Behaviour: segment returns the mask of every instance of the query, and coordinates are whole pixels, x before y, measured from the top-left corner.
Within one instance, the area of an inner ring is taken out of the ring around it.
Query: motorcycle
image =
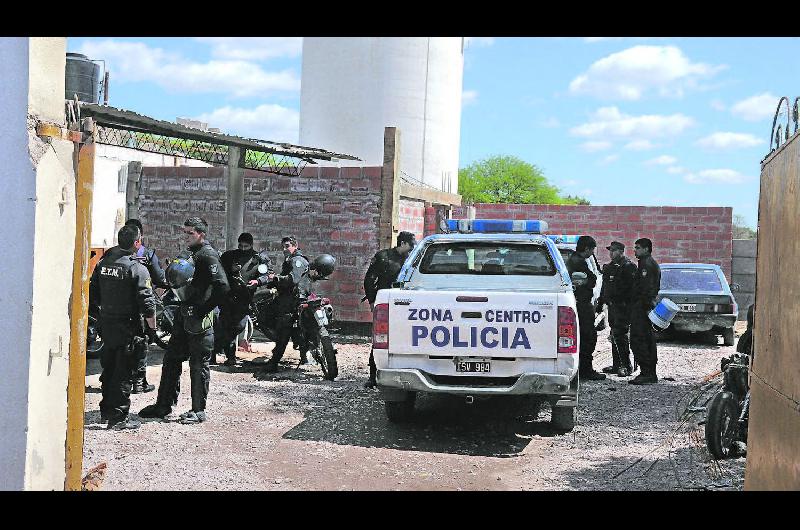
[[[331,323],[333,315],[333,309],[329,298],[318,297],[315,293],[311,293],[305,298],[301,299],[295,311],[293,321],[292,340],[296,348],[302,353],[310,353],[313,359],[320,365],[325,379],[333,381],[338,374],[337,352],[333,345],[327,326]],[[277,289],[268,289],[256,293],[251,304],[250,314],[254,327],[260,331],[269,341],[274,341],[277,336],[276,330],[277,316],[273,306],[277,293]],[[258,269],[262,274],[266,274],[266,266],[261,265],[265,270]]]
[[[750,397],[750,392],[748,380],[750,359],[750,355],[743,353],[736,353],[729,357],[722,359],[721,363],[724,379],[722,388],[712,399],[708,407],[705,425],[705,436],[707,448],[715,460],[738,456],[746,452]]]

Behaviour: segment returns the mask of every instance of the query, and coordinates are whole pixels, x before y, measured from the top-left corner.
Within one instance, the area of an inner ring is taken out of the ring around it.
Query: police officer
[[[608,305],[608,314],[611,331],[610,336],[612,347],[612,365],[603,369],[603,373],[615,373],[622,378],[631,375],[630,350],[629,341],[631,300],[637,272],[637,267],[624,255],[625,245],[617,241],[613,241],[607,248],[611,261],[603,266],[603,280],[600,297],[596,309],[598,313],[602,311],[603,304]]]
[[[141,410],[139,416],[171,419],[172,407],[176,404],[180,389],[180,377],[182,369],[182,362],[188,358],[190,369],[192,408],[178,417],[181,423],[193,425],[207,420],[205,411],[210,379],[209,364],[213,348],[213,309],[223,302],[229,290],[228,282],[219,259],[219,253],[205,239],[208,229],[206,221],[198,217],[191,217],[185,221],[183,229],[191,256],[189,260],[175,259],[167,271],[167,278],[174,290],[178,285],[176,279],[184,269],[194,266],[189,288],[179,296],[180,304],[173,327],[172,337],[163,359],[161,376],[156,403]]]
[[[371,260],[363,282],[365,294],[363,299],[369,302],[371,311],[374,310],[374,304],[378,290],[390,288],[396,279],[406,258],[416,243],[414,233],[403,231],[397,235],[397,243],[395,247],[378,251]],[[371,349],[369,360],[370,375],[368,381],[364,384],[365,388],[373,388],[377,385],[376,376],[377,369],[374,360],[374,354]]]
[[[238,248],[227,251],[222,254],[220,261],[227,276],[228,282],[231,288],[225,300],[220,306],[219,317],[215,323],[214,340],[214,353],[212,357],[212,364],[216,363],[216,354],[223,352],[226,356],[225,366],[232,366],[236,365],[236,348],[235,339],[244,330],[251,300],[254,292],[252,288],[258,285],[260,279],[264,284],[268,280],[268,276],[274,272],[272,263],[266,252],[258,253],[253,248],[253,235],[245,232],[238,237]],[[269,270],[266,274],[259,276],[258,268],[260,264],[265,264]]]
[[[597,372],[593,369],[592,362],[593,352],[596,346],[597,334],[594,323],[595,312],[592,303],[593,289],[596,285],[597,277],[589,268],[586,259],[590,258],[594,253],[597,245],[595,240],[590,236],[583,235],[579,237],[576,246],[576,251],[572,253],[566,263],[570,276],[576,272],[586,273],[587,281],[581,285],[574,285],[574,290],[578,315],[580,336],[579,365],[579,378],[583,380],[602,380],[606,378],[605,374]]]
[[[155,332],[155,298],[152,291],[150,275],[145,267],[134,258],[135,243],[139,237],[138,228],[124,225],[118,232],[118,245],[106,252],[94,269],[90,282],[90,305],[99,307],[100,322],[103,332],[104,347],[101,360],[102,370],[101,378],[102,398],[100,405],[102,422],[107,420],[109,429],[138,428],[139,424],[129,418],[131,388],[137,359],[134,354],[135,343],[145,341],[142,335],[141,314],[145,317],[149,335]]]
[[[633,298],[631,310],[631,347],[634,357],[641,370],[640,374],[628,383],[638,385],[657,383],[656,367],[657,363],[657,348],[654,332],[648,314],[655,306],[660,284],[661,273],[659,265],[652,257],[652,241],[647,238],[641,238],[635,241],[634,251],[638,261],[637,273],[633,289]]]
[[[137,240],[135,256],[147,269],[150,275],[153,287],[168,288],[160,261],[154,250],[150,250],[142,243],[141,238],[143,235],[143,226],[140,220],[131,218],[125,222],[125,226],[132,226],[138,229],[139,233],[139,239]],[[146,373],[148,349],[148,345],[146,341],[141,341],[136,344],[135,354],[137,361],[136,371],[132,389],[132,393],[146,393],[154,390],[155,386],[147,382]]]
[[[271,288],[277,288],[278,292],[273,308],[276,314],[276,338],[272,356],[263,369],[269,374],[278,371],[278,364],[284,353],[292,334],[297,308],[300,298],[305,298],[311,290],[313,275],[310,271],[308,259],[300,251],[296,238],[292,236],[285,236],[281,241],[285,258],[279,275],[273,275],[266,283],[260,278],[256,281],[257,286],[265,285]],[[301,352],[301,365],[308,362],[306,352]]]

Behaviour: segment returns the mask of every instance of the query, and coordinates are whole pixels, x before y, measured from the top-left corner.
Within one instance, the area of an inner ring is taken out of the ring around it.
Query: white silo
[[[303,42],[300,126],[300,144],[356,155],[367,165],[383,165],[383,127],[396,125],[400,130],[400,169],[403,174],[438,189],[457,193],[463,65],[463,37],[306,37]]]

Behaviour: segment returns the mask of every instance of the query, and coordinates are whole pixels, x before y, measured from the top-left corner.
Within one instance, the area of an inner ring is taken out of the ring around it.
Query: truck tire
[[[551,419],[551,425],[555,428],[562,431],[569,432],[573,430],[576,423],[577,407],[571,406],[552,406]]]
[[[738,425],[739,409],[736,398],[731,392],[723,391],[714,396],[708,408],[705,430],[706,445],[713,458],[717,460],[727,458],[735,454],[734,443],[739,440],[739,429]]]
[[[391,423],[404,423],[410,421],[413,415],[414,408],[416,397],[416,392],[409,392],[404,400],[400,401],[385,401],[385,409],[387,417]]]
[[[722,333],[723,343],[726,346],[733,346],[735,341],[734,330],[733,328],[725,328]]]

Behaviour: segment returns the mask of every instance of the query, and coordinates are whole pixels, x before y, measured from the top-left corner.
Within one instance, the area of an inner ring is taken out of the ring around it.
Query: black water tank
[[[65,85],[65,98],[69,100],[73,100],[76,93],[80,101],[92,103],[98,103],[99,96],[100,74],[100,66],[84,55],[70,52],[66,54]]]

